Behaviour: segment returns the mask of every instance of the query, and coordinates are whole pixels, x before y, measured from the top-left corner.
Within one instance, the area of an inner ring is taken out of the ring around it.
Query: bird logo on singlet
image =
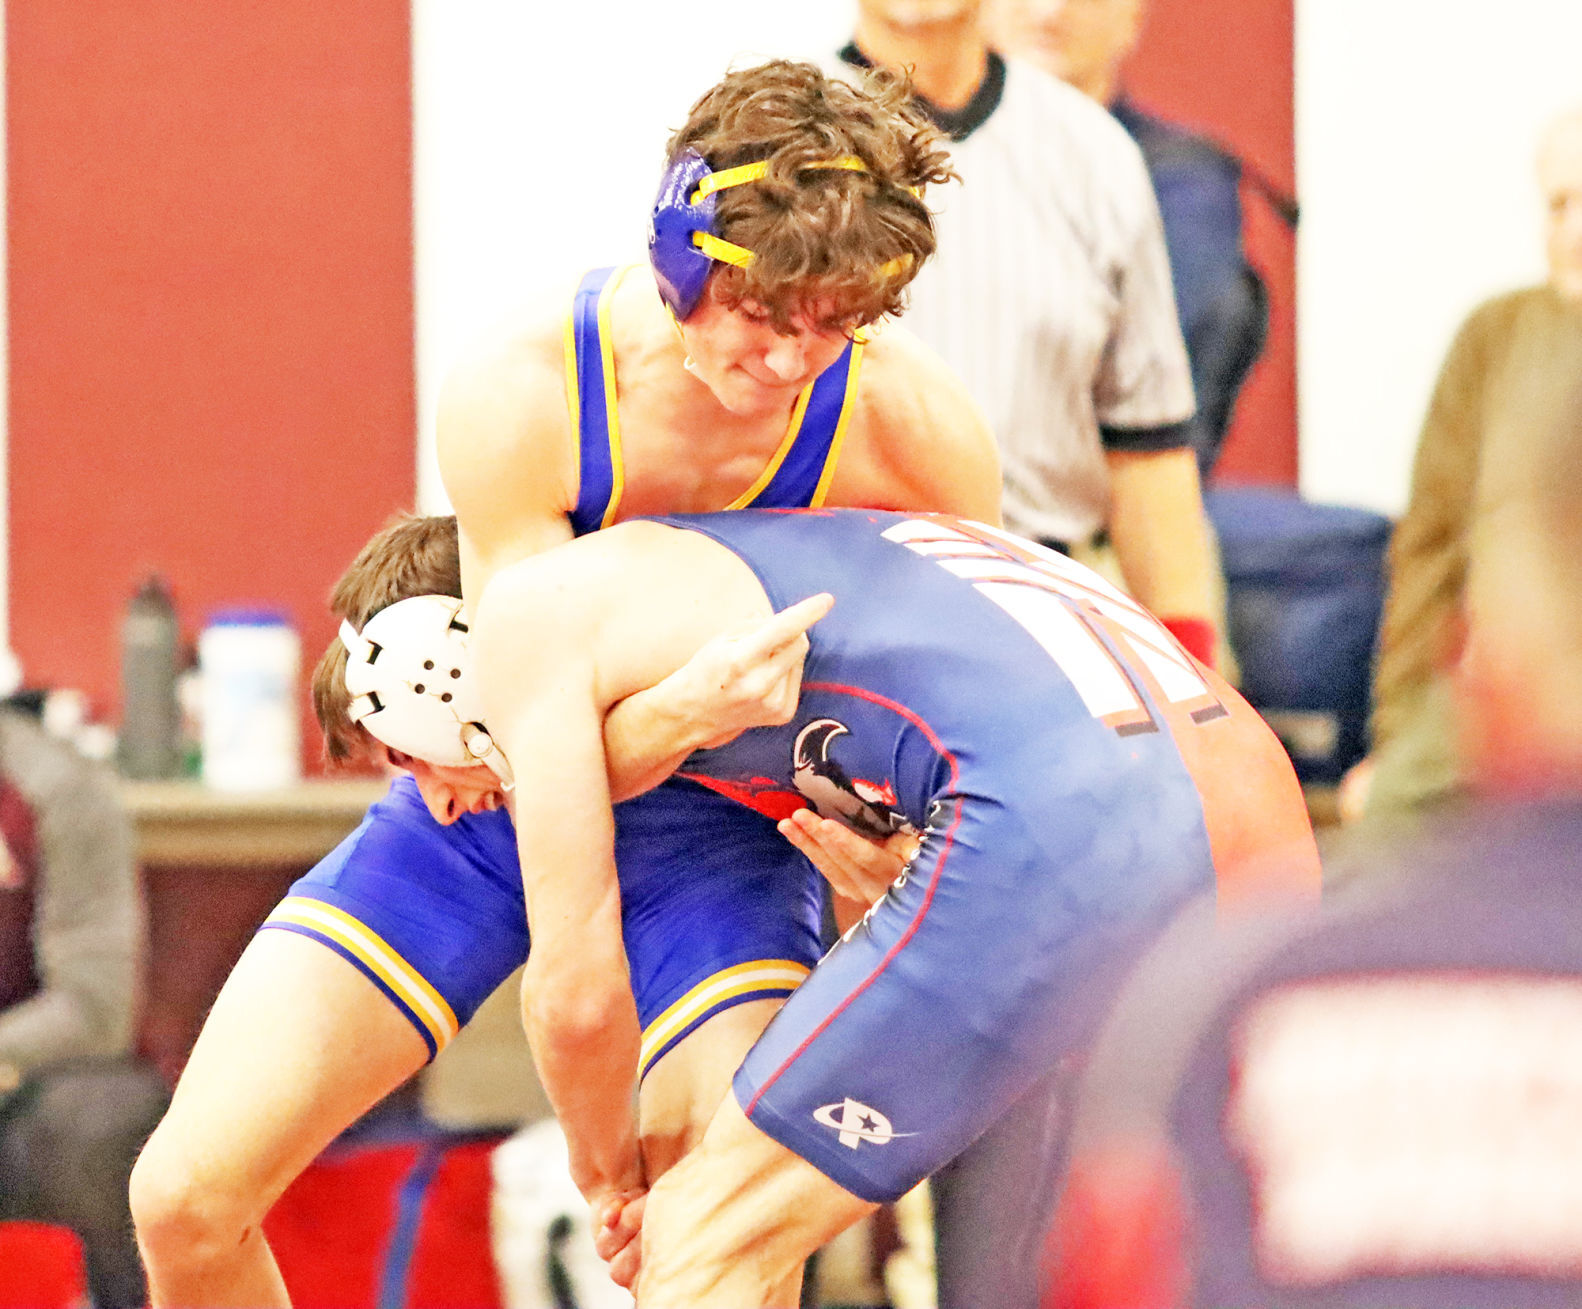
[[[850,777],[838,761],[831,757],[831,745],[838,737],[849,734],[849,728],[833,718],[818,718],[805,725],[797,735],[793,750],[793,786],[821,816],[838,820],[865,836],[879,840],[901,831],[916,831],[899,809],[893,786],[889,782],[877,783],[864,779]]]

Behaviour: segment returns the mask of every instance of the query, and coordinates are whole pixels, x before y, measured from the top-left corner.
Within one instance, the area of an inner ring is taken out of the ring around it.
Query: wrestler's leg
[[[639,1132],[646,1176],[650,1185],[700,1142],[712,1116],[728,1092],[736,1068],[783,1002],[783,996],[746,1001],[715,1013],[658,1059],[641,1082],[639,1094]],[[608,1263],[611,1276],[618,1284],[630,1287],[638,1269],[642,1204],[627,1207],[596,1234],[596,1247]]]
[[[699,1146],[679,1161],[650,1191],[644,1220],[642,1266],[637,1299],[641,1309],[764,1309],[797,1306],[802,1265],[813,1250],[878,1207],[845,1190],[747,1121],[732,1094],[725,1097]]]
[[[639,1122],[645,1170],[650,1182],[661,1176],[701,1141],[708,1125],[730,1090],[731,1080],[747,1052],[784,1001],[783,997],[743,1002],[714,1015],[663,1056],[643,1079],[639,1095]]]
[[[423,1066],[429,1051],[413,1026],[360,971],[319,941],[284,931],[264,931],[252,940],[217,998],[178,1085],[170,1109],[132,1172],[131,1195],[138,1240],[148,1267],[152,1306],[286,1306],[289,1296],[260,1229],[263,1217],[293,1179],[349,1124]]]
[[[1038,1309],[1041,1254],[1053,1215],[1060,1170],[1064,1160],[1066,1074],[1059,1067],[1040,1079],[975,1141],[930,1178],[934,1218],[938,1303],[954,1309]]]

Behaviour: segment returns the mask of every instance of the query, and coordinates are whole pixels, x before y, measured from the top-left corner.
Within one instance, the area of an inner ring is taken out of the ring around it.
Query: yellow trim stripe
[[[646,1073],[650,1064],[662,1048],[679,1033],[726,1001],[754,991],[780,989],[794,990],[811,972],[807,966],[791,960],[760,960],[737,965],[720,971],[694,986],[644,1029],[640,1049],[640,1076]]]
[[[688,199],[689,204],[698,205],[717,192],[764,178],[770,169],[767,160],[748,163],[708,174],[701,180]],[[710,232],[699,231],[692,233],[692,242],[710,259],[746,269],[753,261],[756,254],[749,249],[725,240]],[[845,156],[804,165],[801,171],[835,170],[868,172],[866,164],[858,156]],[[879,271],[881,277],[888,278],[909,270],[913,261],[909,253],[886,262]],[[915,197],[922,197],[922,187],[908,188]]]
[[[299,897],[288,897],[270,914],[266,922],[287,923],[310,929],[343,947],[365,964],[403,1000],[429,1031],[438,1049],[443,1049],[459,1030],[459,1024],[448,1002],[409,964],[376,933],[344,911],[320,901]]]
[[[767,175],[769,165],[767,160],[749,163],[710,173],[701,180],[689,199],[689,204],[699,205],[711,195],[719,191],[761,179]]]
[[[576,346],[576,314],[574,297],[572,310],[566,316],[563,333],[563,350],[568,408],[573,434],[580,433],[580,398]]]
[[[767,465],[752,485],[732,502],[726,506],[726,510],[738,510],[748,507],[773,479],[798,438],[817,378],[804,387],[798,395],[785,436]]]
[[[580,487],[581,467],[581,413],[580,390],[576,345],[576,309],[577,297],[573,296],[572,309],[566,315],[563,337],[564,367],[572,449],[574,464],[572,487]]]
[[[695,231],[692,235],[692,243],[704,254],[713,260],[742,268],[750,266],[756,258],[755,252],[705,231]],[[911,268],[914,258],[909,254],[903,254],[884,263],[878,270],[879,279],[887,279],[900,275]]]
[[[604,383],[607,431],[611,465],[611,494],[601,521],[601,528],[607,528],[614,522],[624,490],[624,474],[616,392],[613,343],[610,327],[610,305],[615,290],[631,267],[627,265],[612,274],[601,293],[597,310]]]
[[[853,347],[848,370],[846,388],[841,410],[826,460],[814,493],[809,503],[811,508],[821,508],[825,503],[846,434],[855,406],[855,399],[864,351],[862,342],[856,342]]]

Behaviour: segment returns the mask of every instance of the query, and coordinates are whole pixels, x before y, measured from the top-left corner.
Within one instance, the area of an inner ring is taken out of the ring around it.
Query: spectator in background
[[[1511,476],[1525,447],[1574,419],[1575,388],[1582,375],[1582,106],[1552,121],[1542,136],[1537,169],[1546,209],[1548,276],[1544,283],[1497,297],[1476,309],[1458,332],[1441,369],[1418,442],[1408,504],[1391,540],[1388,587],[1374,676],[1371,756],[1356,767],[1343,785],[1343,812],[1350,818],[1366,813],[1371,825],[1394,828],[1465,794],[1466,776],[1456,748],[1448,671],[1459,649],[1461,601],[1472,559],[1503,532],[1515,495]]]
[[[847,65],[908,67],[920,105],[951,139],[951,158],[962,183],[930,194],[939,234],[937,253],[913,283],[906,324],[946,359],[985,412],[1002,451],[1005,525],[1093,563],[1092,546],[1107,537],[1124,584],[1195,656],[1214,662],[1220,577],[1203,509],[1192,443],[1193,397],[1155,198],[1137,148],[1110,116],[1058,80],[1028,64],[1005,60],[988,47],[979,0],[858,0],[855,39],[840,54]]]
[[[1575,1128],[1582,1095],[1582,902],[1575,883],[1582,863],[1582,696],[1582,387],[1502,453],[1499,529],[1479,539],[1457,591],[1469,634],[1454,679],[1470,804],[1407,847],[1368,857],[1368,872],[1336,890],[1319,914],[1214,931],[1210,906],[1200,903],[1177,923],[1128,981],[1076,1098],[1073,1163],[1056,1228],[1048,1309],[1299,1304],[1310,1309],[1508,1309],[1582,1304],[1582,1141]]]
[[[139,991],[143,920],[130,828],[110,776],[19,711],[0,707],[0,1219],[27,1219],[72,1227],[83,1242],[90,1292],[97,1309],[133,1309],[147,1300],[143,1274],[132,1233],[126,1186],[136,1152],[159,1119],[167,1097],[158,1074],[128,1058]]]
[[[1121,82],[1123,66],[1137,45],[1144,17],[1144,0],[995,0],[993,33],[1000,48],[1033,61],[1108,108],[1141,148],[1162,214],[1177,309],[1189,356],[1197,404],[1192,437],[1202,475],[1207,478],[1219,455],[1241,387],[1264,346],[1269,306],[1262,280],[1246,259],[1242,242],[1241,161],[1207,138],[1144,111],[1124,95]],[[1293,202],[1264,188],[1286,222],[1295,222]]]

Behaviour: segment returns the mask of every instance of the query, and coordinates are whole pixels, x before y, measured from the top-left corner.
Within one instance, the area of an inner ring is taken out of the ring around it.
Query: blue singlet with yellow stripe
[[[764,816],[690,782],[675,779],[615,809],[624,937],[643,1036],[640,1063],[642,1073],[709,1017],[743,1001],[790,995],[818,958],[821,883],[811,867]],[[264,925],[317,939],[361,970],[413,1025],[432,1055],[444,1047],[487,996],[527,958],[528,936],[514,832],[504,811],[468,816],[447,829],[433,822],[410,778],[401,778],[349,838],[294,885]],[[606,267],[585,276],[564,329],[567,390],[580,452],[580,488],[571,524],[580,536],[618,518],[625,476],[608,314],[622,271]],[[809,508],[824,502],[852,409],[863,348],[854,343],[798,396],[784,439],[760,475],[730,507]]]
[[[613,351],[609,323],[610,304],[626,270],[611,267],[593,270],[582,279],[566,324],[564,341],[568,401],[580,451],[578,502],[570,518],[578,536],[617,522],[625,485]],[[863,346],[853,341],[830,367],[799,393],[784,438],[757,480],[725,509],[818,507],[824,504],[850,418],[860,372]]]

